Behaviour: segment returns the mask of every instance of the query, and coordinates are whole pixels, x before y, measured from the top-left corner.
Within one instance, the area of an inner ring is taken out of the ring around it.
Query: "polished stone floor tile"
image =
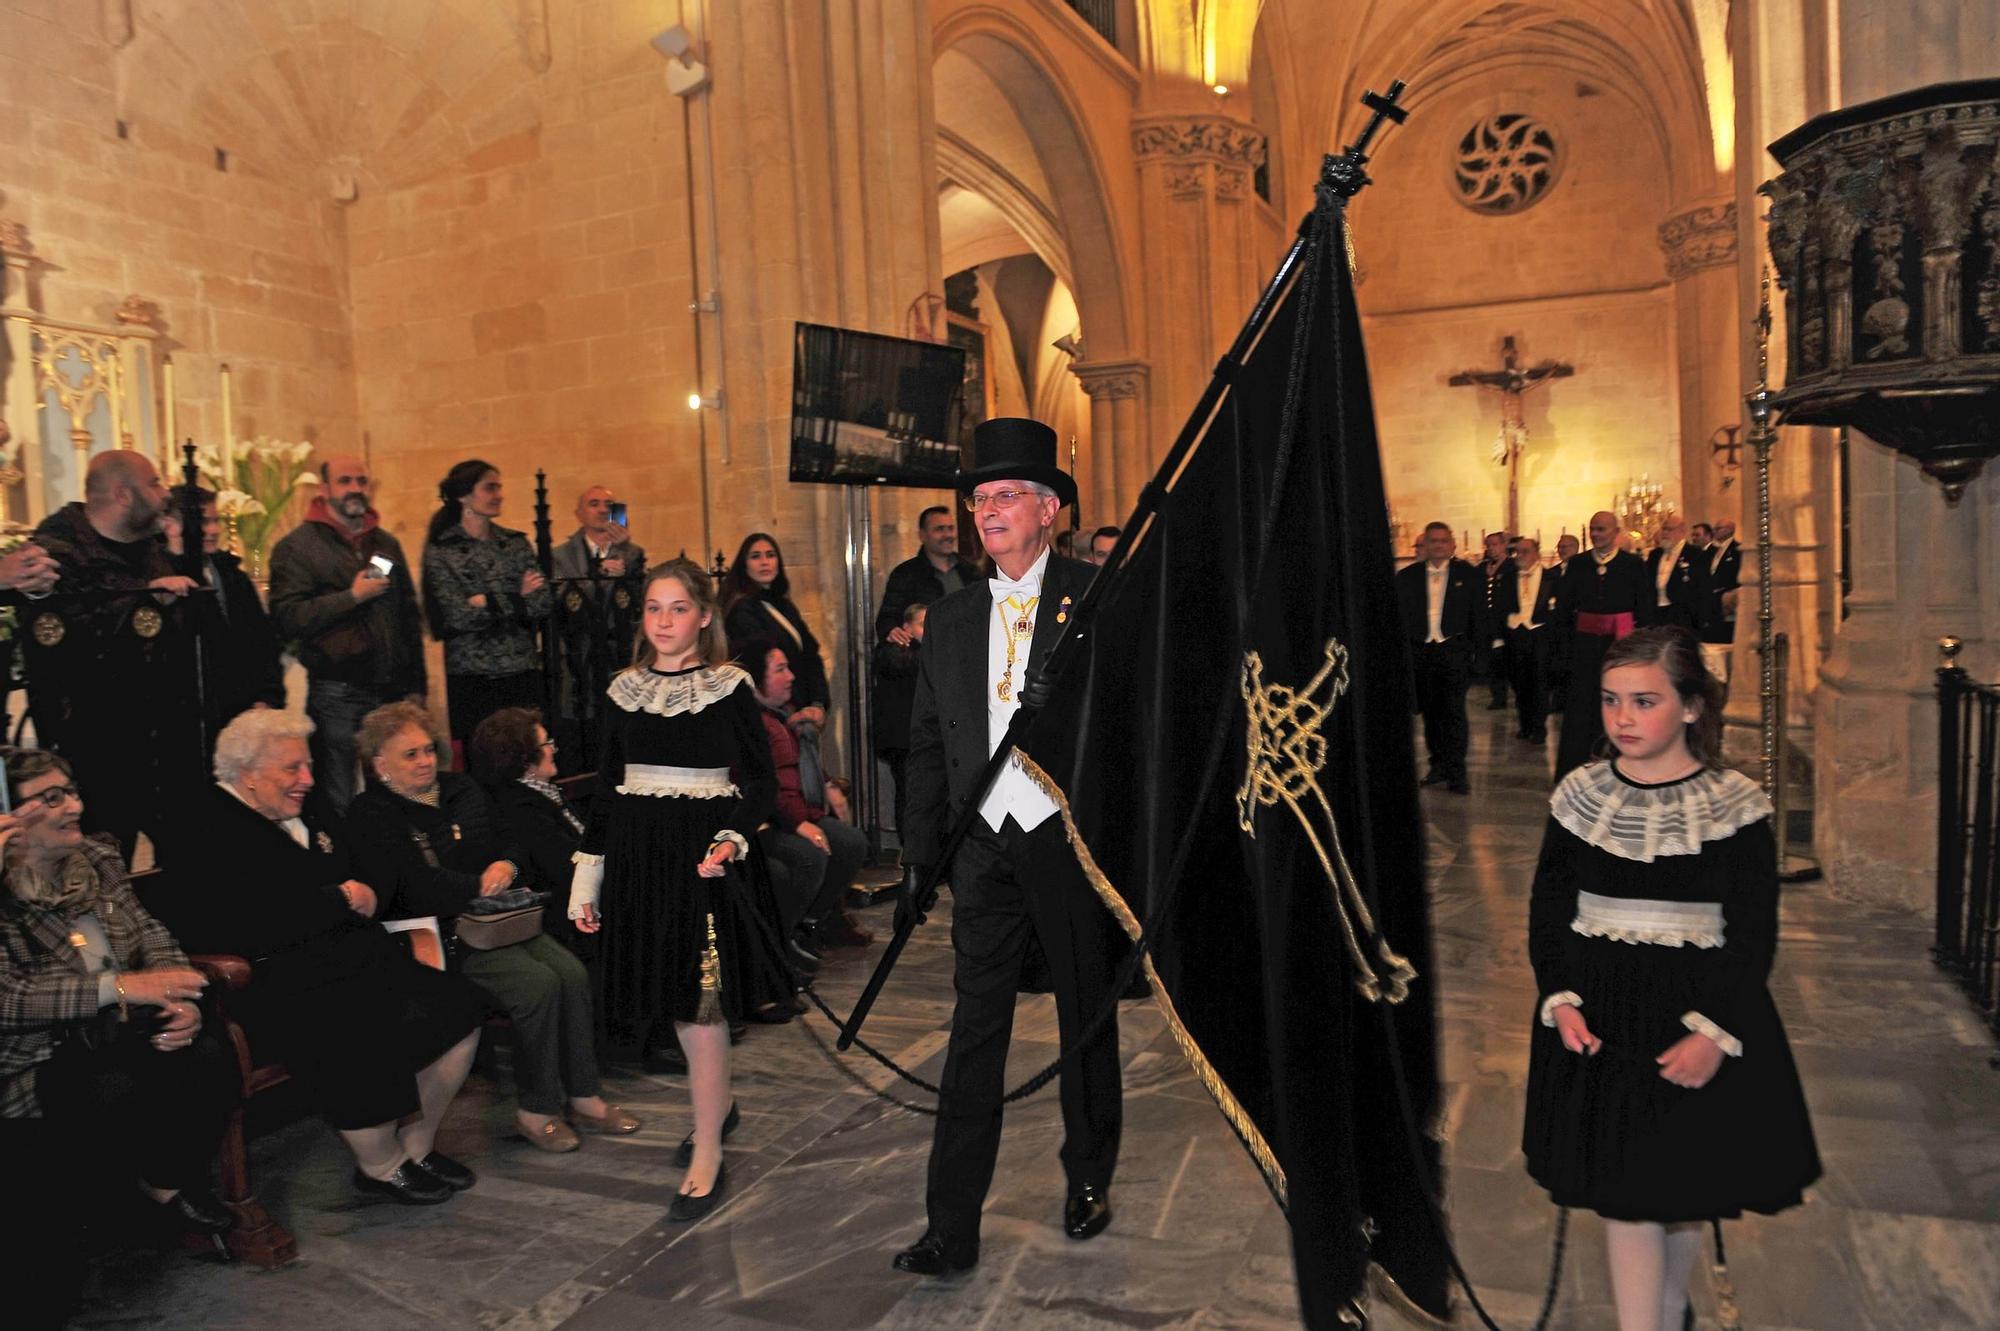
[[[919,1235],[932,1120],[877,1095],[924,1107],[931,1098],[860,1055],[833,1052],[833,1028],[818,1016],[780,1028],[754,1027],[735,1054],[742,1125],[730,1144],[731,1196],[705,1223],[675,1227],[664,1212],[681,1177],[671,1152],[691,1124],[683,1081],[612,1067],[607,1092],[647,1120],[632,1139],[593,1139],[571,1157],[540,1155],[514,1136],[504,1056],[467,1082],[439,1144],[481,1171],[480,1187],[442,1207],[416,1210],[354,1196],[339,1143],[312,1118],[276,1123],[251,1143],[260,1195],[299,1237],[300,1261],[270,1274],[145,1249],[107,1253],[94,1263],[80,1326],[368,1331],[420,1328],[744,1331],[1128,1328],[1265,1331],[1299,1324],[1289,1231],[1257,1172],[1188,1068],[1152,1006],[1124,1004],[1119,1030],[1128,1101],[1111,1230],[1087,1244],[1062,1237],[1061,1126],[1053,1088],[1010,1108],[975,1271],[930,1283],[891,1272],[890,1256]],[[1826,883],[1787,887],[1774,988],[1815,1114],[1826,1177],[1795,1212],[1729,1224],[1731,1276],[1750,1331],[1991,1331],[2000,1326],[2000,1073],[1987,1066],[1991,1037],[1926,959],[1927,921],[1848,902]],[[1511,717],[1480,711],[1475,694],[1471,797],[1425,791],[1443,1073],[1449,1226],[1486,1307],[1508,1331],[1529,1327],[1544,1298],[1555,1212],[1521,1167],[1519,1138],[1534,987],[1524,947],[1527,889],[1546,819],[1547,757],[1511,740]],[[951,1007],[948,903],[914,941],[867,1029],[869,1039],[929,1080],[938,1077]],[[1550,1331],[1602,1331],[1615,1325],[1600,1221],[1574,1215]],[[1046,997],[1021,1000],[1008,1082],[1029,1078],[1058,1052],[1053,1005]],[[845,1014],[880,946],[830,957],[819,989]],[[1370,1304],[1377,1331],[1414,1331],[1389,1299]],[[1705,1264],[1695,1283],[1703,1327],[1714,1326],[1715,1289]],[[1454,1327],[1479,1325],[1461,1306]],[[868,921],[886,935],[886,908]]]

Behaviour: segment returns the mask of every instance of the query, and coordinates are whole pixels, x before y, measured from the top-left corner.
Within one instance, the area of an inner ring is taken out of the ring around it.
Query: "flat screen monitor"
[[[857,485],[882,485],[950,489],[960,464],[959,439],[966,352],[953,346],[800,322],[796,325],[790,475],[791,481]]]

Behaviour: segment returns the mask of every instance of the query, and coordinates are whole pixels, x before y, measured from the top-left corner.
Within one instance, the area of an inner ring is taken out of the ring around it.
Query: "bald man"
[[[97,454],[86,465],[83,500],[69,503],[44,519],[32,538],[60,571],[58,592],[23,609],[30,706],[40,744],[63,754],[75,767],[86,831],[113,833],[128,859],[142,829],[158,844],[162,791],[184,781],[201,779],[204,760],[192,720],[193,671],[181,603],[197,584],[177,573],[159,533],[169,496],[150,458],[122,448]]]
[[[427,682],[418,598],[404,550],[372,508],[372,476],[363,458],[334,454],[321,463],[322,492],[310,503],[303,521],[279,542],[270,556],[269,606],[281,637],[298,642],[298,656],[308,672],[306,711],[317,727],[310,741],[317,784],[324,800],[341,814],[357,791],[355,735],[363,715],[386,702],[425,697]]]
[[[1655,622],[1657,593],[1643,560],[1622,548],[1619,518],[1606,510],[1591,516],[1588,528],[1590,547],[1571,559],[1559,591],[1554,621],[1569,630],[1568,682],[1555,777],[1558,782],[1569,771],[1598,757],[1604,737],[1598,683],[1602,660],[1609,645],[1638,628]]]
[[[594,484],[579,495],[575,510],[579,528],[553,550],[552,563],[556,586],[556,624],[562,644],[557,711],[551,730],[558,743],[559,770],[567,774],[591,766],[598,760],[604,693],[612,674],[629,663],[638,622],[647,553],[634,541],[622,519],[625,510],[609,487]]]

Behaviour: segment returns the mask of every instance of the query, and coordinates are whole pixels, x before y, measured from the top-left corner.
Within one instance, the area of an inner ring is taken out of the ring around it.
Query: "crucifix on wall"
[[[1523,409],[1525,395],[1555,379],[1573,376],[1573,365],[1548,360],[1528,369],[1519,365],[1514,337],[1508,336],[1503,339],[1503,365],[1497,370],[1459,372],[1448,378],[1449,385],[1496,389],[1502,394],[1502,419],[1494,460],[1508,467],[1508,493],[1505,531],[1510,535],[1518,534],[1520,527],[1518,487],[1520,462],[1528,438]]]

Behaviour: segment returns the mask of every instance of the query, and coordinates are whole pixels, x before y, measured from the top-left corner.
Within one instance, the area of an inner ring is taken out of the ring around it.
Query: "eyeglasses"
[[[43,789],[33,794],[22,797],[23,804],[37,800],[51,810],[59,809],[67,802],[73,799],[80,800],[80,792],[74,784],[63,784]]]
[[[976,514],[989,504],[999,510],[1010,510],[1023,500],[1040,497],[1034,491],[1005,489],[986,493],[975,492],[965,496],[963,502],[966,509]]]

